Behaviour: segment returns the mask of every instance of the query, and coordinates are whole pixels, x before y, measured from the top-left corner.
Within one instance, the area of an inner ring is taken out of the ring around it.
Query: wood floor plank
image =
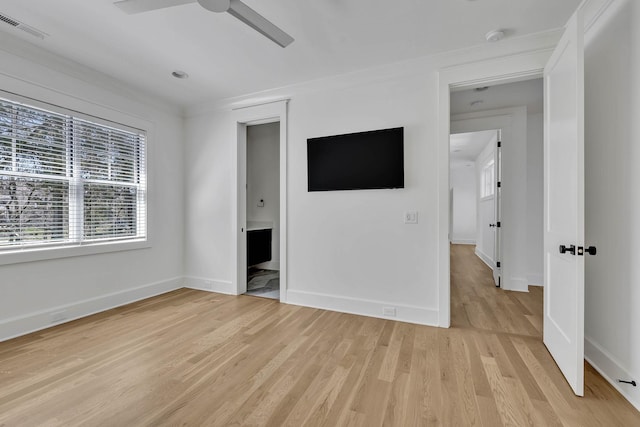
[[[182,289],[5,342],[0,343],[0,426],[230,426],[234,425],[279,426],[496,426],[506,425],[581,426],[640,426],[640,414],[587,363],[585,367],[585,398],[576,398],[541,341],[543,289],[535,287],[528,293],[511,293],[495,287],[489,270],[468,245],[452,245],[452,329],[442,329],[283,304],[261,298],[225,295]]]

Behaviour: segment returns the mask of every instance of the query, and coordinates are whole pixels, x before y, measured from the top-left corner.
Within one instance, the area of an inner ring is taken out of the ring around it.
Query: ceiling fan
[[[227,12],[265,36],[283,48],[286,47],[294,41],[292,37],[252,9],[240,0],[121,0],[113,3],[127,14],[134,14],[164,8],[193,3],[197,2],[204,8],[213,12]]]

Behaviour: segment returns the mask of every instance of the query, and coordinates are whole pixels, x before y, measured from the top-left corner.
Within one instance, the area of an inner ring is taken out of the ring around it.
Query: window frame
[[[480,176],[480,200],[486,200],[494,197],[496,188],[495,164],[495,160],[492,158],[485,162],[481,169]],[[490,183],[486,182],[489,174],[491,177]]]
[[[4,265],[35,261],[72,257],[148,248],[152,247],[153,228],[152,223],[152,200],[150,196],[152,188],[151,157],[153,130],[153,124],[146,120],[74,97],[47,89],[22,85],[25,90],[22,95],[0,89],[0,97],[10,101],[72,117],[101,125],[132,132],[145,134],[144,167],[146,172],[145,185],[145,196],[144,214],[146,218],[146,237],[100,241],[47,243],[30,245],[0,250],[0,265]]]

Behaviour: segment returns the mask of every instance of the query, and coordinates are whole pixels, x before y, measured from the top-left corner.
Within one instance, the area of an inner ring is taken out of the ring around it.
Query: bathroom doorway
[[[280,132],[280,122],[275,122],[247,126],[246,169],[246,212],[247,282],[246,295],[275,299],[280,300]]]

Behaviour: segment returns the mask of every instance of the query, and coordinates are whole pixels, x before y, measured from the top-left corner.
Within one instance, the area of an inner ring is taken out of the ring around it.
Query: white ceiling
[[[113,0],[2,0],[0,12],[49,34],[43,41],[5,24],[0,24],[0,34],[10,33],[56,54],[109,75],[129,85],[183,107],[207,101],[241,95],[398,61],[486,43],[483,34],[495,28],[505,29],[509,38],[559,28],[566,22],[580,0],[323,0],[243,0],[250,6],[294,37],[295,43],[283,49],[226,13],[218,14],[206,11],[196,3],[135,15],[126,15],[112,4]],[[185,70],[191,77],[186,80],[177,80],[169,75],[176,69]]]
[[[480,111],[521,106],[526,106],[529,114],[543,113],[543,79],[538,79],[492,86],[480,91],[473,88],[451,93],[450,108],[452,115],[476,112]],[[453,166],[471,166],[476,159],[495,134],[495,130],[453,134],[450,137],[450,161]],[[482,103],[471,105],[477,101]]]
[[[450,109],[452,115],[494,109],[522,106],[526,106],[529,114],[543,113],[543,83],[542,78],[520,82],[491,86],[484,90],[469,89],[451,93]],[[478,101],[483,101],[472,106],[471,104]]]
[[[472,164],[496,134],[497,130],[490,130],[484,131],[454,134],[450,135],[450,162],[453,164],[461,164],[468,165]]]

